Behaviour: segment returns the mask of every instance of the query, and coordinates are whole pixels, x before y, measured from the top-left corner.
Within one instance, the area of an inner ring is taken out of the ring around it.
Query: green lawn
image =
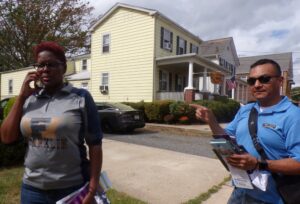
[[[14,168],[0,169],[0,204],[15,204],[20,203],[20,189],[21,181],[23,173],[23,167],[12,167]],[[124,193],[117,192],[117,191],[113,189],[108,191],[108,196],[112,204],[146,204],[145,202],[135,199],[129,196]]]

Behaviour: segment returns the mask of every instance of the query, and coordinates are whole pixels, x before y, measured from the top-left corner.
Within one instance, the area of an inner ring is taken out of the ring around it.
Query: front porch
[[[157,97],[156,100],[170,100],[181,101],[185,101],[185,96],[184,91],[180,92],[176,91],[171,92],[165,91],[166,92],[158,91],[156,94]],[[195,90],[194,93],[194,100],[201,100],[205,99],[209,100],[213,100],[220,96],[220,94],[216,93],[218,94],[207,92],[202,92],[198,90]]]
[[[164,57],[156,59],[156,81],[159,82],[155,84],[155,100],[163,100],[168,99],[182,101],[189,101],[205,99],[213,99],[217,96],[226,95],[226,86],[225,77],[231,76],[230,70],[227,70],[219,65],[199,56],[199,55],[192,53],[193,54],[188,54]],[[224,79],[221,83],[217,84],[213,84],[211,80],[210,74],[217,71],[223,73]]]

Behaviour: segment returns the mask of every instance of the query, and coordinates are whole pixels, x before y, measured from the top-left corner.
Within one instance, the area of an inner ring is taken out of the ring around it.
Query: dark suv
[[[101,125],[104,132],[130,132],[137,128],[141,128],[145,126],[145,123],[143,113],[140,111],[132,108],[132,107],[125,105],[121,103],[114,103],[104,102],[102,103],[96,103],[101,122]]]

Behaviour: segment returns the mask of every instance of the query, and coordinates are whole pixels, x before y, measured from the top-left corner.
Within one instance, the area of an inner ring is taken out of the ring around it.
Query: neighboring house
[[[222,95],[226,94],[225,83],[225,79],[221,85],[212,85],[210,81],[210,73],[218,71],[222,73],[224,76],[229,77],[233,74],[229,67],[222,66],[201,55],[201,44],[204,42],[197,36],[185,29],[156,10],[142,8],[119,3],[114,6],[97,21],[91,29],[91,59],[92,63],[91,72],[91,83],[90,90],[95,101],[149,101],[165,99],[184,100],[190,101],[194,99],[208,98],[212,98],[216,95]],[[235,51],[230,44],[230,48],[229,52]],[[238,60],[235,55],[233,60]]]
[[[20,90],[24,80],[27,73],[31,71],[35,71],[36,70],[32,67],[25,67],[27,68],[23,68],[16,70],[11,70],[3,72],[0,75],[1,87],[1,99],[2,99],[19,95]],[[67,65],[67,69],[65,75],[66,77],[70,76],[70,78],[75,71],[75,70],[82,71],[80,68],[81,65],[82,57],[79,56],[72,59],[68,59]],[[89,59],[88,58],[87,62],[88,67],[90,67],[90,59]],[[71,79],[70,82],[75,84],[77,86],[76,81]],[[87,59],[89,56],[90,55],[87,55]],[[31,85],[33,86],[33,82]]]
[[[238,58],[240,62],[240,66],[237,70],[237,76],[238,78],[246,80],[249,74],[249,72],[250,66],[258,60],[267,58],[276,61],[280,66],[282,70],[282,74],[284,81],[283,80],[283,85],[281,90],[281,94],[286,96],[291,97],[291,87],[294,83],[293,78],[293,67],[292,54],[293,53],[289,52],[287,53],[283,53],[264,55],[257,56],[243,57]],[[250,95],[252,94],[248,94],[248,101],[251,101],[255,99]]]
[[[235,77],[236,71],[240,64],[239,60],[234,43],[232,36],[231,37],[223,38],[219,39],[209,40],[201,43],[200,48],[200,55],[230,70],[230,75],[226,77],[226,81],[228,81],[232,78]],[[246,81],[235,78],[233,83],[235,83],[235,88],[230,89],[226,84],[226,95],[239,102],[243,103],[247,103],[247,98],[248,90]],[[201,82],[199,88],[201,91]]]
[[[1,99],[2,99],[19,95],[20,90],[26,75],[30,71],[34,71],[34,68],[32,67],[31,67],[22,68],[22,69],[6,71],[1,73]]]
[[[73,70],[72,74],[66,76],[67,81],[68,81],[76,87],[83,88],[89,90],[90,81],[91,63],[90,54],[83,54],[85,55],[81,55],[68,59],[68,66],[69,70]]]

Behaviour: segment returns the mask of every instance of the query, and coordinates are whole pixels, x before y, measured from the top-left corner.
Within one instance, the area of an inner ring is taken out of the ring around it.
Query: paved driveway
[[[215,158],[215,154],[211,151],[211,147],[209,144],[210,137],[206,136],[202,137],[179,135],[180,134],[152,131],[142,128],[144,129],[138,129],[131,134],[104,134],[104,138],[119,141],[135,144],[143,145],[168,150],[194,155],[202,156],[211,158]]]

